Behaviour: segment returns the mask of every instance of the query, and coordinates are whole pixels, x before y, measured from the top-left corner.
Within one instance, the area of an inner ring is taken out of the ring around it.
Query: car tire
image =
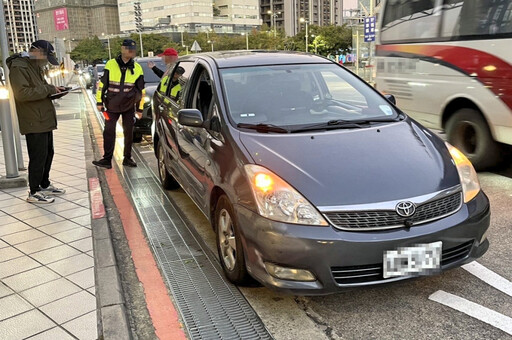
[[[240,230],[238,226],[232,205],[226,195],[222,195],[217,202],[215,213],[215,227],[217,248],[221,264],[224,272],[229,281],[237,285],[246,285],[252,280],[246,268],[243,246],[240,235]]]
[[[138,133],[135,133],[134,131],[133,136],[133,142],[136,143],[140,143],[142,140],[142,134]]]
[[[477,171],[484,170],[499,164],[501,145],[494,140],[487,123],[479,111],[469,108],[464,108],[457,111],[448,121],[446,126],[446,130],[448,142],[463,152],[472,163]]]
[[[160,180],[163,188],[167,190],[177,189],[181,186],[168,171],[165,164],[165,154],[163,146],[159,143],[157,148],[157,152],[158,170]]]

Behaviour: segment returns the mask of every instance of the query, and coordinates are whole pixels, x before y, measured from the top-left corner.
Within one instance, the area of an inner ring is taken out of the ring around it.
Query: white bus
[[[512,0],[388,0],[383,2],[379,22],[378,42],[376,47],[377,63],[376,88],[382,92],[394,95],[400,108],[427,127],[446,131],[448,141],[465,153],[477,169],[481,170],[498,164],[503,156],[503,144],[512,145]]]

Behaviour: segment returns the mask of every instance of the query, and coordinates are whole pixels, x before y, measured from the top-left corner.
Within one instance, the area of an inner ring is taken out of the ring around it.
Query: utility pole
[[[142,20],[142,16],[141,3],[139,2],[134,2],[134,10],[135,20],[136,30],[139,34],[140,45],[141,49],[141,57],[144,57],[143,44],[142,37],[143,25]]]

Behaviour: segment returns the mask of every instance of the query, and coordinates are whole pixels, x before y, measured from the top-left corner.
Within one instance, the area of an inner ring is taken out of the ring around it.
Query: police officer
[[[181,85],[179,82],[179,78],[185,73],[185,69],[183,68],[184,67],[178,66],[175,71],[173,75],[172,79],[169,85],[170,87],[170,97],[175,100],[177,100],[179,95],[181,91]],[[162,90],[163,87],[165,92],[168,85],[163,83],[162,82],[161,88]],[[163,78],[162,81],[163,82]]]
[[[123,165],[133,167],[137,166],[136,162],[131,158],[131,152],[133,140],[133,129],[135,118],[135,110],[137,113],[137,117],[141,118],[144,103],[143,99],[145,94],[144,85],[143,68],[133,60],[136,54],[136,42],[131,39],[125,39],[122,44],[120,55],[114,59],[109,60],[105,66],[104,73],[100,80],[98,90],[96,94],[97,104],[97,109],[103,112],[105,119],[105,128],[103,134],[104,154],[101,160],[92,162],[94,165],[109,169],[112,167],[111,163],[115,146],[116,124],[120,116],[122,116],[124,138],[124,156]]]

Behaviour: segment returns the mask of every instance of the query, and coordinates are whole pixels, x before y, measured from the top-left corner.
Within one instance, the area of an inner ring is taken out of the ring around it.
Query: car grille
[[[444,217],[455,212],[461,207],[462,199],[462,192],[456,193],[436,200],[421,204],[416,207],[416,211],[414,215],[408,218],[400,216],[393,210],[367,211],[333,212],[329,212],[324,214],[331,223],[336,227],[340,229],[357,230],[368,230],[397,228],[406,226],[406,222],[414,225],[424,223]]]
[[[359,266],[331,267],[331,272],[336,283],[340,285],[366,283],[386,280],[383,277],[383,263],[378,264],[366,265]],[[473,241],[469,241],[455,247],[442,251],[441,266],[443,267],[463,259],[467,257],[473,244]]]

